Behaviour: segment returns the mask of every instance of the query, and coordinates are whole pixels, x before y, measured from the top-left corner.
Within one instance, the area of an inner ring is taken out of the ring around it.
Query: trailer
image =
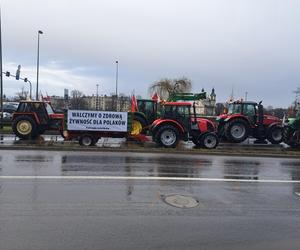
[[[126,138],[131,137],[132,125],[132,113],[128,112],[102,111],[75,110],[74,110],[68,110],[65,116],[64,130],[63,133],[65,140],[78,140],[80,145],[87,146],[94,146],[100,138],[104,137],[117,138]]]

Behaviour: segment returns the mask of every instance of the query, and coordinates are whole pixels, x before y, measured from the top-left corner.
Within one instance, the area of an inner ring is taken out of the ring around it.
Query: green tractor
[[[283,133],[283,142],[287,144],[291,147],[294,148],[300,148],[300,113],[299,110],[295,118],[289,118],[285,120],[284,128]]]
[[[131,134],[133,135],[146,134],[149,128],[153,121],[157,119],[158,115],[158,108],[159,104],[157,100],[143,99],[140,99],[136,100],[134,105],[132,105],[132,111],[134,115],[133,121],[132,124],[132,130]]]

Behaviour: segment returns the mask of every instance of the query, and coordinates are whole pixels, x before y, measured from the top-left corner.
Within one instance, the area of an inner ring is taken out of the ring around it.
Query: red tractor
[[[244,141],[250,136],[252,136],[258,140],[255,142],[265,142],[266,139],[273,144],[278,144],[282,142],[283,136],[283,132],[282,121],[277,117],[269,115],[264,115],[263,106],[261,103],[257,104],[256,102],[242,101],[236,101],[229,104],[227,113],[221,115],[217,118],[218,126],[218,135],[226,140],[230,142],[239,143]]]
[[[193,116],[191,111],[192,105],[188,102],[167,102],[162,105],[160,118],[155,120],[150,127],[150,131],[152,135],[153,141],[162,146],[169,148],[176,147],[180,140],[186,141],[191,140],[197,147],[201,147],[211,149],[215,148],[219,142],[214,123],[206,119],[196,117],[195,106],[194,104],[193,109]]]
[[[64,114],[59,114],[55,113],[50,103],[41,101],[21,101],[17,109],[13,114],[12,123],[12,128],[15,135],[22,139],[27,139],[34,138],[43,133],[47,130],[56,130],[62,133],[63,129]]]

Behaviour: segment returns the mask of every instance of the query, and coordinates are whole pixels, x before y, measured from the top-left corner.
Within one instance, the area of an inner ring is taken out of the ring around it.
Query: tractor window
[[[172,108],[174,107],[170,106],[166,106],[168,105],[164,106],[163,105],[163,109],[162,112],[163,110],[163,115],[171,115],[172,113]]]
[[[181,116],[186,116],[184,117],[189,116],[190,112],[189,114],[189,107],[187,106],[178,106],[177,109],[177,113]]]
[[[46,107],[46,108],[48,115],[53,114],[54,114],[54,112],[51,105],[47,103],[45,103]]]
[[[24,103],[21,102],[18,107],[17,112],[18,112],[24,113],[29,112],[27,113],[32,112],[32,103],[28,103],[24,102]]]
[[[244,105],[244,109],[243,111],[244,115],[249,116],[254,116],[256,115],[255,106],[252,104],[246,104]]]
[[[228,111],[229,116],[231,114],[240,114],[241,112],[241,104],[235,104],[231,103],[233,104],[229,104]]]

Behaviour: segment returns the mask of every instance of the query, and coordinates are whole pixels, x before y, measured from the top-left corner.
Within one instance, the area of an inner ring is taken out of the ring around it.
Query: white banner
[[[68,130],[98,131],[119,132],[127,132],[128,113],[126,112],[99,111],[72,110],[68,110],[68,119],[67,126]]]

